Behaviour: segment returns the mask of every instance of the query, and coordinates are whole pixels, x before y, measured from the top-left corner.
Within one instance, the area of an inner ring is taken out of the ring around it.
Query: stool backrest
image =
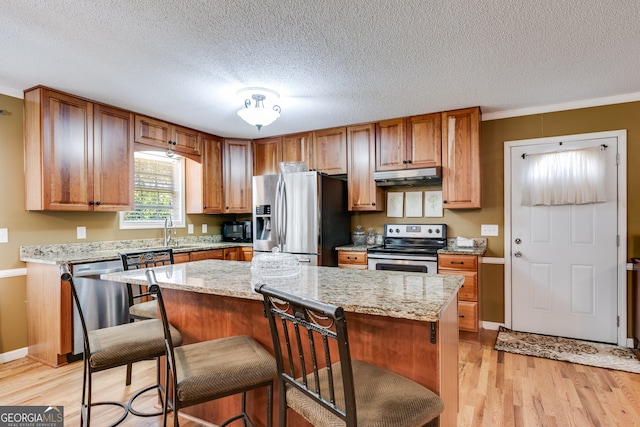
[[[356,425],[356,410],[353,377],[344,308],[301,297],[264,285],[256,286],[256,291],[263,295],[265,311],[270,326],[278,372],[280,399],[285,398],[284,390],[292,386],[345,421],[347,426]],[[320,375],[327,375],[329,381],[320,381]],[[326,389],[321,389],[320,383],[328,384]],[[327,368],[320,373],[321,368]]]
[[[162,248],[160,249],[153,249],[120,253],[119,255],[121,259],[124,270],[147,268],[170,264],[174,264],[173,249],[171,248]]]
[[[167,366],[169,370],[165,379],[169,380],[169,373],[170,373],[172,383],[170,384],[173,389],[171,390],[176,390],[177,385],[176,370],[176,364],[174,350],[174,346],[171,337],[170,327],[161,291],[154,271],[150,269],[145,272],[147,278],[148,292],[154,296],[157,300],[158,308],[163,325],[165,345],[167,360]],[[170,389],[168,385],[166,390]]]

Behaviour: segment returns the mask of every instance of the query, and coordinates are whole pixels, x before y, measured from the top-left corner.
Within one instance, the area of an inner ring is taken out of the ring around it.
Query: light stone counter
[[[367,314],[431,322],[438,322],[443,311],[455,297],[463,281],[463,276],[384,271],[355,270],[329,267],[302,266],[300,278],[273,286],[298,295],[341,306],[348,312]],[[164,288],[256,300],[263,298],[253,290],[250,263],[233,261],[206,260],[154,268],[158,282]],[[145,270],[133,270],[101,275],[103,279],[135,284],[147,284]]]
[[[124,252],[164,247],[162,239],[141,239],[139,240],[105,241],[93,242],[24,246],[20,247],[20,261],[46,264],[61,264],[68,263],[73,264],[113,260],[119,259],[118,254]],[[252,247],[252,243],[222,242],[220,236],[199,236],[201,237],[173,238],[168,247],[172,247],[175,253],[188,252],[246,246]]]

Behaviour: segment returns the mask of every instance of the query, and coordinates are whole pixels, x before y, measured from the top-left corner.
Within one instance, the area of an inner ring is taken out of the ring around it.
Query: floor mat
[[[495,349],[508,352],[557,360],[592,366],[625,371],[635,373],[640,373],[640,361],[631,349],[608,344],[604,344],[565,338],[513,331],[501,326],[496,340]]]

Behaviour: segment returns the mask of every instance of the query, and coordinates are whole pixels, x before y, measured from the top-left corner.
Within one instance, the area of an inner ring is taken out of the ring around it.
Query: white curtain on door
[[[604,146],[547,153],[524,155],[522,206],[582,204],[605,202],[605,159]]]

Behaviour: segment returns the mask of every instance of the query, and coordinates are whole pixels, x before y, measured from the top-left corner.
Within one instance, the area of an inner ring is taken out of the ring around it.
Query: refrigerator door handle
[[[275,200],[275,222],[271,225],[275,228],[276,244],[279,249],[282,250],[282,246],[280,233],[281,227],[281,198],[282,186],[283,182],[282,180],[282,176],[279,176],[276,187]]]
[[[285,245],[287,240],[287,219],[288,221],[287,212],[287,196],[286,183],[283,178],[281,189],[282,194],[281,201],[281,226],[282,224],[281,231],[281,239],[282,245]],[[284,249],[281,247],[281,251]]]

